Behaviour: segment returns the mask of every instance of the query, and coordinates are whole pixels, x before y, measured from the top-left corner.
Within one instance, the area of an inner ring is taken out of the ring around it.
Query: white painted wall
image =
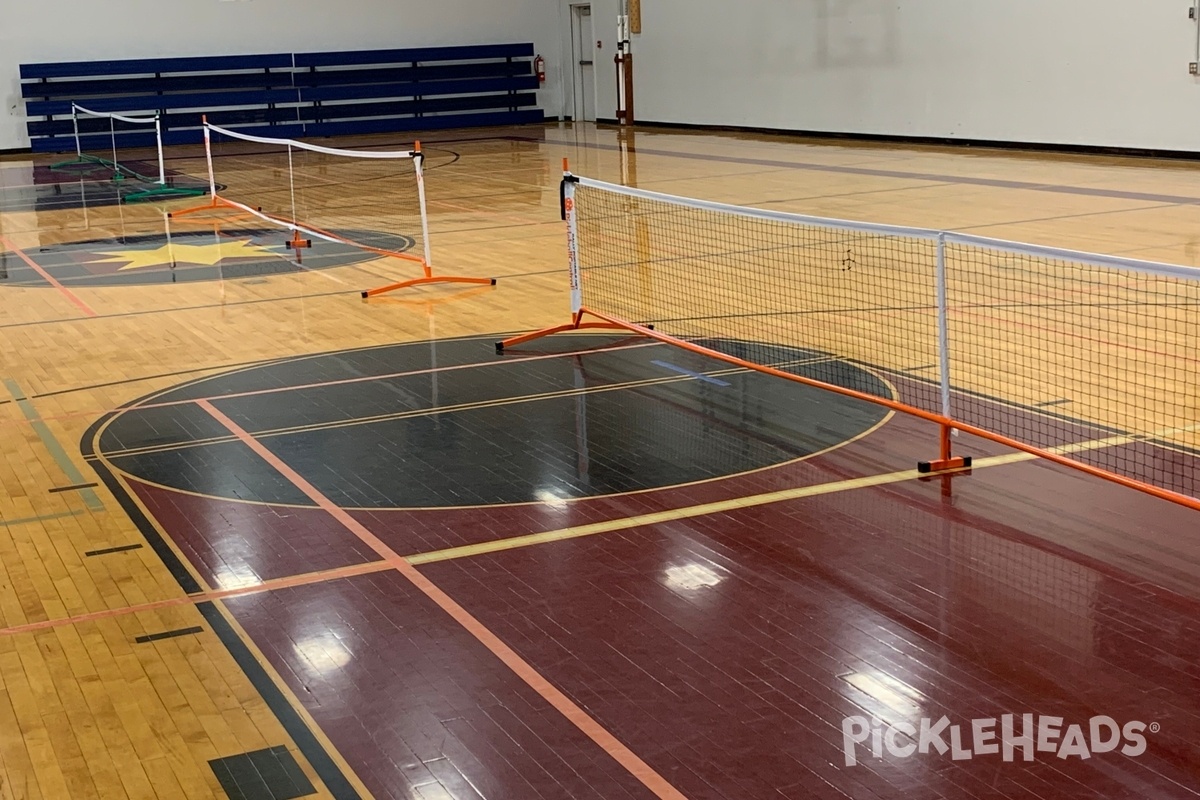
[[[1196,56],[1196,24],[1188,19],[1189,0],[750,0],[644,0],[642,35],[633,37],[637,80],[635,109],[639,120],[807,130],[1200,151],[1200,85],[1186,70]],[[616,0],[601,0],[597,6],[611,5],[615,14]]]
[[[823,131],[1154,148],[1200,151],[1200,83],[1186,72],[1196,53],[1196,26],[1187,17],[1188,0],[738,0],[648,0],[643,3],[644,34],[634,36],[637,76],[635,107],[640,120]],[[538,97],[548,115],[570,115],[569,0],[342,0],[334,4],[303,0],[119,0],[96,4],[71,0],[0,0],[0,149],[27,147],[17,68],[20,62],[351,49],[532,40],[548,62],[548,80]],[[612,63],[619,0],[591,0],[596,36],[604,45],[595,55],[600,118],[612,118],[616,102]]]
[[[0,150],[28,146],[18,72],[19,63],[104,59],[364,49],[532,41],[551,64],[559,60],[560,39],[554,0],[336,0],[108,0],[102,3],[79,0],[0,0]],[[553,116],[561,104],[561,90],[553,70],[539,95],[540,106]]]

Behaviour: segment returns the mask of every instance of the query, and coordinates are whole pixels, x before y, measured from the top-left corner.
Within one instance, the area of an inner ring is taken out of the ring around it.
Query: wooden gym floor
[[[928,424],[619,336],[562,337],[496,358],[495,334],[561,323],[568,309],[557,179],[563,155],[579,174],[677,194],[820,215],[948,230],[1200,266],[1200,166],[1178,162],[803,141],[786,138],[557,126],[430,135],[428,184],[434,262],[442,272],[498,278],[497,287],[430,286],[362,301],[359,291],[413,274],[410,264],[319,245],[293,266],[277,234],[245,220],[220,227],[174,225],[168,246],[163,212],[188,204],[113,204],[109,186],[54,181],[49,158],[0,160],[0,481],[0,798],[588,798],[1199,797],[1200,544],[1194,512],[973,440],[959,443],[978,465],[971,475],[922,481],[911,468],[936,439]],[[971,721],[1007,714],[1061,717],[1063,729],[1101,715],[1145,725],[1146,752],[1020,756],[872,753],[869,740],[845,755],[842,720],[853,715],[913,724],[945,717],[971,735]],[[388,226],[411,184],[380,174],[309,191],[328,226],[412,237]],[[279,188],[250,148],[218,151],[218,179],[237,200]],[[185,147],[167,153],[171,170],[203,179],[203,155]]]

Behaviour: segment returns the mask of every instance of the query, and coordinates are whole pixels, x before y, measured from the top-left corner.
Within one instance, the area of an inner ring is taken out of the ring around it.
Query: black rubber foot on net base
[[[497,285],[497,279],[491,277],[490,281],[490,285],[494,286]]]
[[[957,457],[949,459],[945,461],[927,462],[919,462],[917,468],[919,473],[926,474],[936,471],[942,471],[954,469],[966,469],[971,467],[973,458],[969,457]]]
[[[502,354],[504,351],[504,342],[495,342],[495,350],[497,354]]]
[[[369,296],[369,292],[367,291],[361,291],[361,297],[366,300]]]

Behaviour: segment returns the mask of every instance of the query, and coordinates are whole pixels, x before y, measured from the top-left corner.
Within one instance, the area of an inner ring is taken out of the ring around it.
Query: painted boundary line
[[[730,385],[714,376],[730,376],[754,372],[744,367],[728,367],[703,373],[692,372],[606,384],[576,389],[566,389],[441,406],[418,408],[385,414],[333,420],[296,426],[252,431],[253,435],[258,439],[340,429],[349,427],[448,414],[520,404],[587,396],[630,390],[647,389],[697,380]],[[111,459],[166,452],[176,452],[199,447],[236,442],[237,436],[225,435],[143,447],[103,451],[103,457]],[[570,355],[581,356],[654,345],[637,345],[629,347],[606,350],[598,349]],[[189,400],[180,402],[199,404],[202,400],[219,402],[236,395],[228,395]],[[796,362],[799,364],[817,363],[823,359]]]
[[[598,346],[585,349],[538,355],[496,359],[484,362],[476,362],[404,371],[266,388],[193,398],[155,402],[116,408],[81,411],[38,418],[44,421],[71,419],[82,417],[92,418],[108,414],[120,414],[149,409],[156,409],[194,404],[202,400],[219,401],[341,386],[352,384],[391,380],[460,371],[469,369],[501,366],[552,359],[616,352],[648,347],[661,346],[661,343],[651,341],[619,346]],[[260,362],[251,362],[250,369],[287,362],[291,359],[277,359]],[[200,379],[200,381],[219,378],[228,373],[220,373]],[[187,442],[193,446],[201,442]],[[133,452],[140,448],[120,453]]]
[[[372,534],[366,533],[381,547],[375,551],[385,556],[383,560],[272,580],[251,586],[212,591],[195,590],[177,598],[0,628],[0,635],[10,635],[162,608],[236,598],[398,568],[387,559],[399,559],[411,567],[617,531],[817,496],[973,471],[986,468],[1040,460],[1031,453],[1017,452],[977,459],[970,468],[923,474],[914,469],[823,483],[571,527],[404,556],[398,554]],[[1055,447],[1052,452],[1067,454],[1126,445],[1140,441],[1142,437],[1115,436]],[[357,529],[366,530],[343,509],[338,508],[337,520],[349,517]],[[264,446],[239,427],[239,431],[254,442],[253,450],[268,452]],[[206,411],[220,413],[206,401],[201,401]],[[1158,431],[1153,436],[1167,435],[1171,431]],[[272,467],[279,460],[270,453]],[[327,505],[333,503],[320,495]],[[299,475],[285,465],[291,474]]]
[[[4,385],[15,401],[25,418],[40,438],[44,446],[71,485],[81,485],[89,483],[64,450],[37,411],[32,402],[16,382],[10,379],[4,379]],[[79,493],[90,511],[104,511],[104,504],[92,488],[82,488]]]
[[[97,317],[98,315],[91,307],[68,289],[48,272],[45,268],[38,264],[4,235],[0,234],[0,244],[12,252],[43,278],[48,283],[57,290],[88,317]]]
[[[393,568],[384,562],[376,561],[336,569],[303,574],[267,581],[257,585],[225,590],[207,591],[187,594],[172,598],[135,605],[94,611],[66,618],[37,621],[0,629],[0,635],[11,635],[34,632],[67,625],[97,621],[125,615],[142,613],[176,607],[195,605],[220,600],[239,598],[274,591],[388,570]],[[132,547],[128,545],[84,554],[91,555],[122,551]]]
[[[678,790],[557,688],[464,608],[446,594],[345,510],[326,497],[313,485],[208,401],[202,400],[197,404],[317,505],[370,548],[508,667],[511,671],[623,767],[661,800],[687,800]]]

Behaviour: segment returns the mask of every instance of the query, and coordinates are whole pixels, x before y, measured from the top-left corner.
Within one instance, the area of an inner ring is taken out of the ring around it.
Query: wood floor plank
[[[0,378],[20,388],[23,403],[0,390],[0,626],[75,617],[182,597],[181,583],[150,545],[159,530],[139,528],[82,454],[94,444],[93,422],[127,403],[239,365],[424,339],[521,331],[564,322],[568,312],[568,279],[557,183],[563,155],[580,174],[658,191],[813,215],[953,230],[1200,266],[1200,240],[1193,234],[1200,195],[1195,166],[1178,162],[803,141],[783,137],[638,131],[631,140],[606,129],[549,126],[530,142],[513,139],[529,131],[484,131],[477,140],[445,143],[458,157],[432,156],[427,181],[433,263],[438,272],[500,279],[496,288],[429,287],[362,300],[361,290],[418,274],[413,262],[373,256],[338,266],[199,280],[121,283],[137,269],[63,277],[69,292],[97,314],[89,318],[69,297],[37,280],[0,280]],[[280,717],[277,705],[304,691],[287,685],[268,703],[245,664],[267,661],[253,645],[236,661],[225,632],[218,633],[193,605],[74,623],[35,633],[0,635],[0,789],[21,798],[220,798],[210,760],[282,745],[323,797],[332,796]],[[1066,348],[1000,376],[983,350],[1000,348],[1005,332],[975,333],[980,353],[963,356],[961,379],[966,387],[1026,404],[1069,402],[1069,412],[1096,423],[1151,428],[1169,423],[1179,410],[1163,403],[1133,410],[1093,389],[1128,377],[1115,365],[1110,376],[1071,359]],[[77,259],[63,247],[121,248],[124,238],[202,231],[235,240],[258,223],[189,224],[163,220],[164,207],[130,205],[0,213],[0,232],[30,257]],[[415,236],[411,185],[374,163],[353,169],[344,182],[314,169],[301,199],[305,212],[328,228],[378,230]],[[834,308],[838,323],[812,327],[810,343],[897,369],[937,362],[936,320],[924,312],[897,313],[890,321],[891,343],[881,357],[875,324]],[[235,196],[278,201],[282,172],[232,145],[218,160],[223,180]],[[1061,343],[1069,334],[1100,334],[1124,319],[1108,311],[1086,319],[1064,312],[1044,312],[1015,320]],[[910,264],[855,286],[855,300],[881,305],[912,288]],[[732,274],[710,294],[713,309],[753,311]],[[419,798],[462,796],[431,780],[428,766],[408,752]],[[998,323],[995,312],[976,310],[959,318],[960,335]],[[1159,342],[1168,361],[1190,346],[1193,326]],[[202,164],[196,147],[170,148],[170,162],[190,171]],[[1118,365],[1130,352],[1116,339],[1101,346],[1105,364]],[[141,643],[136,638],[196,627],[201,633]],[[1146,381],[1145,396],[1173,397],[1170,383]],[[967,281],[957,288],[965,302],[989,299]],[[86,482],[100,506],[65,486]],[[0,169],[25,169],[30,159],[4,159]],[[238,519],[196,521],[197,525],[237,527]],[[1031,334],[1021,357],[1044,352]],[[1188,434],[1175,444],[1200,446],[1200,434]],[[141,549],[85,556],[129,544]],[[317,729],[318,746],[335,748]],[[16,195],[0,185],[0,202]]]

